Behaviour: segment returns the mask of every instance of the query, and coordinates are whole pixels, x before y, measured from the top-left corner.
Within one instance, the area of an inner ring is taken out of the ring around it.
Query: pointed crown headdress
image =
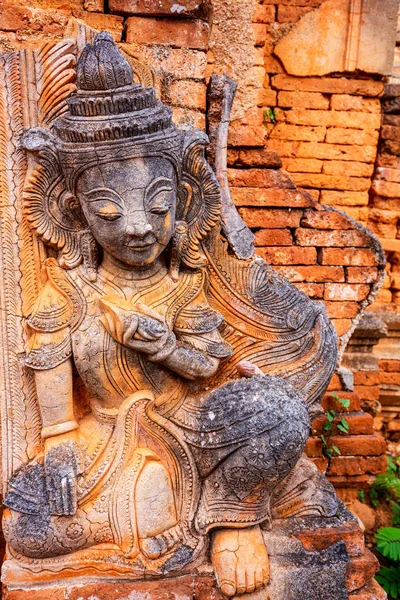
[[[67,99],[68,111],[52,123],[51,129],[32,128],[24,136],[22,142],[31,159],[24,192],[24,213],[30,225],[46,244],[58,250],[60,265],[72,269],[83,261],[89,272],[95,277],[95,242],[86,222],[75,194],[76,181],[82,171],[96,164],[136,157],[156,156],[168,158],[175,166],[178,179],[177,217],[182,235],[186,238],[182,246],[182,261],[188,266],[195,268],[206,263],[201,248],[201,241],[219,221],[221,204],[220,189],[214,174],[203,155],[208,143],[207,135],[198,130],[182,132],[172,123],[172,110],[156,98],[155,90],[133,82],[133,73],[130,64],[122,55],[109,33],[101,32],[95,36],[93,43],[85,46],[78,61],[76,73],[77,91]]]

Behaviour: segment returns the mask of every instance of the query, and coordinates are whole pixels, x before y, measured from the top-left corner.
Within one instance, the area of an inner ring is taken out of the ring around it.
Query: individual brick
[[[267,35],[267,27],[265,24],[261,23],[253,23],[252,26],[253,33],[255,46],[263,46],[265,42]]]
[[[351,301],[360,302],[368,296],[370,292],[370,286],[366,284],[355,284],[333,283],[325,284],[324,295],[324,299],[332,301]]]
[[[315,248],[301,248],[294,246],[290,247],[261,247],[257,249],[257,254],[266,260],[266,262],[272,265],[308,265],[316,263],[317,254]]]
[[[234,169],[230,168],[227,171],[229,181],[231,186],[242,187],[261,187],[285,189],[295,189],[295,186],[291,178],[286,172],[281,170],[261,169]]]
[[[378,272],[377,268],[373,267],[346,267],[346,281],[349,283],[373,283],[377,280],[378,276]]]
[[[265,227],[269,229],[293,227],[294,228],[299,226],[300,221],[302,214],[302,210],[289,210],[276,208],[267,210],[255,208],[240,208],[239,213],[246,222],[249,227],[254,227],[256,228]]]
[[[207,0],[180,0],[177,2],[174,0],[108,0],[108,7],[111,13],[116,13],[126,15],[144,15],[156,17],[168,16],[171,17],[192,17],[207,18],[210,13],[211,3]]]
[[[290,108],[295,107],[311,109],[321,109],[328,110],[330,101],[328,97],[320,93],[302,92],[296,92],[280,91],[278,94],[278,106],[281,107]]]
[[[301,227],[307,227],[315,229],[354,229],[353,224],[344,216],[334,211],[325,211],[305,210],[301,222]]]
[[[255,234],[255,246],[291,246],[293,243],[293,241],[290,229],[259,229]]]
[[[389,140],[394,140],[392,141],[400,142],[400,127],[387,125],[383,125],[381,129],[380,135],[382,139]]]
[[[370,178],[354,177],[350,177],[346,175],[331,175],[312,173],[292,173],[292,178],[298,187],[313,187],[327,189],[353,191],[369,191],[371,184]]]
[[[360,410],[360,399],[357,393],[352,392],[348,392],[340,391],[337,395],[341,398],[345,399],[350,400],[350,404],[347,408],[343,407],[341,403],[336,400],[334,396],[330,393],[326,394],[322,402],[322,407],[326,410],[333,410],[339,413],[346,413],[358,411]]]
[[[380,380],[380,375],[379,371],[355,371],[353,375],[354,375],[354,384],[358,386],[371,386],[378,385]]]
[[[277,21],[280,23],[295,23],[314,8],[305,6],[286,6],[278,4],[278,8]]]
[[[312,110],[301,108],[295,108],[285,113],[286,123],[294,123],[300,125],[327,127],[352,128],[379,130],[381,117],[380,114],[362,113],[347,111],[334,111]],[[336,140],[332,143],[338,143]]]
[[[369,248],[329,248],[325,247],[320,250],[319,259],[320,264],[325,265],[332,265],[334,266],[339,265],[357,267],[361,267],[378,266],[378,258],[374,251]]]
[[[282,266],[276,269],[277,271],[287,279],[292,282],[324,283],[327,282],[344,282],[345,280],[344,272],[343,268],[337,267],[327,267],[317,265],[313,266]]]
[[[400,198],[400,183],[384,181],[382,180],[375,180],[372,182],[371,191],[381,196],[391,198]]]
[[[334,110],[344,111],[342,110],[366,112],[381,114],[381,104],[379,99],[375,99],[363,98],[363,97],[345,94],[334,94],[331,98],[331,108]]]
[[[147,64],[150,64],[155,71],[161,75],[170,75],[176,79],[194,79],[199,80],[204,79],[207,63],[206,54],[202,51],[185,48],[171,48],[166,45],[160,53],[160,47],[156,45],[140,44],[132,40],[130,48],[137,58]]]
[[[353,521],[337,527],[325,527],[318,529],[303,529],[296,531],[294,535],[299,540],[306,551],[311,552],[316,552],[325,550],[329,548],[339,541],[344,542],[349,556],[363,556],[365,549],[365,541],[364,534],[357,522]]]
[[[374,165],[361,162],[356,162],[335,160],[333,161],[323,161],[322,172],[325,174],[335,175],[339,175],[344,173],[348,176],[363,177],[372,177],[374,170]]]
[[[333,457],[330,464],[329,475],[332,476],[341,476],[352,477],[357,475],[370,474],[375,475],[385,471],[387,467],[387,460],[385,455],[381,456],[369,457],[349,457],[343,456]]]
[[[235,148],[238,147],[242,148],[245,147],[264,147],[264,143],[266,132],[265,128],[262,126],[245,124],[239,121],[231,123],[228,136],[228,145]]]
[[[313,299],[323,299],[324,285],[322,284],[299,283],[298,283],[293,283],[297,288],[308,296]]]
[[[284,157],[312,158],[313,159],[351,161],[374,163],[377,151],[376,145],[370,146],[355,146],[304,141],[284,141],[272,138],[267,140],[266,144],[268,148],[278,151]]]
[[[206,87],[204,83],[191,80],[176,80],[171,83],[168,92],[169,98],[172,104],[176,106],[190,108],[205,111],[206,107]]]
[[[275,207],[297,208],[310,207],[316,206],[309,193],[298,190],[277,189],[271,188],[235,187],[230,187],[231,196],[237,206],[252,206]]]
[[[364,435],[370,435],[374,433],[373,424],[373,417],[367,413],[359,411],[360,412],[346,413],[345,417],[349,427],[349,431],[348,434],[353,436]],[[323,431],[323,425],[328,421],[324,415],[314,420],[312,424],[312,431],[314,435],[320,435]],[[335,435],[345,435],[337,429],[337,425],[341,422],[342,416],[340,415],[333,420],[332,433]]]
[[[297,228],[295,234],[296,242],[301,246],[334,247],[342,247],[346,246],[353,247],[362,247],[369,246],[370,242],[366,235],[355,230],[348,230],[344,231],[340,230],[314,230],[303,228]]]
[[[369,203],[369,196],[368,192],[339,191],[331,190],[321,190],[321,203],[332,206],[367,206]]]
[[[337,126],[336,127],[332,127],[327,130],[326,142],[332,144],[344,144],[365,146],[366,145],[373,146],[377,144],[379,139],[379,129],[364,129],[348,128]],[[339,126],[342,123],[338,123]]]
[[[386,443],[385,439],[375,434],[371,435],[362,435],[332,436],[330,439],[330,444],[337,446],[343,456],[379,456],[385,453],[386,449]]]
[[[283,166],[286,170],[290,172],[311,173],[321,173],[323,165],[323,161],[316,159],[289,158],[288,158],[283,158]]]
[[[317,92],[331,94],[347,94],[373,97],[377,97],[381,96],[384,90],[384,86],[382,82],[371,80],[364,80],[350,79],[345,77],[337,78],[331,78],[327,77],[321,78],[310,77],[302,78],[286,75],[279,74],[272,77],[272,86],[279,90]]]
[[[314,142],[323,142],[326,135],[326,127],[317,127],[299,126],[295,124],[292,125],[284,123],[278,123],[271,131],[269,135],[270,139],[296,140]]]
[[[228,149],[228,165],[231,166],[259,167],[263,167],[275,169],[278,169],[282,167],[282,161],[280,155],[275,151],[264,148],[262,149],[258,149],[238,150]]]
[[[356,302],[351,302],[347,301],[341,302],[340,301],[332,302],[326,301],[325,305],[328,317],[331,318],[341,318],[352,319],[357,316],[360,310],[360,305]]]
[[[123,18],[119,16],[99,13],[97,12],[88,12],[82,15],[82,20],[90,27],[97,30],[105,30],[109,31],[112,35],[115,41],[121,41],[122,34],[123,28]]]
[[[258,4],[253,15],[252,20],[255,23],[273,23],[275,20],[275,6],[272,5]]]
[[[358,393],[360,397],[363,401],[374,401],[379,400],[380,394],[380,387],[378,386],[355,386],[354,391]]]
[[[382,180],[396,183],[400,183],[400,169],[396,167],[397,168],[391,168],[379,166],[375,170],[375,177],[374,175],[375,180]],[[376,162],[379,164],[379,161]]]
[[[205,50],[208,48],[208,44],[210,29],[208,23],[200,19],[171,19],[167,18],[157,19],[146,17],[129,17],[126,21],[126,40],[128,44],[135,40],[136,43],[155,44],[167,44],[173,47]]]
[[[380,359],[378,363],[380,373],[381,372],[400,372],[400,360],[394,359]]]

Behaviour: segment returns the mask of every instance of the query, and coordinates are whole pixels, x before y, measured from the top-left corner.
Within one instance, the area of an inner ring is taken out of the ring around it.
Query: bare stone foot
[[[211,557],[218,584],[223,594],[230,597],[239,594],[252,592],[259,589],[269,581],[269,559],[261,531],[258,525],[250,528],[242,529],[223,529],[215,531],[212,538]]]
[[[155,536],[145,538],[141,538],[139,542],[141,550],[146,557],[150,559],[158,559],[175,546],[183,537],[182,529],[180,525],[176,525],[160,534]]]

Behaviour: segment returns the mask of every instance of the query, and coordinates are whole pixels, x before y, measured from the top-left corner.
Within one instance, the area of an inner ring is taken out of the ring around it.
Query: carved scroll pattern
[[[21,160],[16,144],[17,135],[22,132],[19,74],[19,52],[1,57],[0,68],[0,202],[1,208],[0,247],[0,265],[2,276],[0,288],[1,314],[1,335],[2,343],[0,357],[1,362],[2,442],[3,454],[2,458],[3,476],[6,481],[14,469],[26,459],[27,444],[25,434],[25,406],[23,372],[18,360],[18,352],[22,350],[22,337],[21,274],[17,232],[18,214],[17,201]]]
[[[70,40],[56,44],[47,44],[35,52],[27,50],[0,57],[0,189],[1,218],[0,241],[0,267],[3,275],[0,290],[1,311],[0,320],[0,334],[3,343],[0,356],[2,417],[3,486],[17,468],[36,454],[40,445],[40,417],[32,375],[20,366],[18,354],[23,351],[23,318],[29,314],[39,290],[40,269],[46,254],[43,244],[36,238],[22,214],[22,194],[27,168],[26,156],[19,146],[19,139],[26,129],[37,126],[51,126],[52,121],[66,110],[66,99],[74,89],[75,46]]]

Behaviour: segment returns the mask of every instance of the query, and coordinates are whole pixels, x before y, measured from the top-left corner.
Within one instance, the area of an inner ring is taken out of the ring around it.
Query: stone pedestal
[[[270,559],[271,580],[268,586],[260,591],[246,595],[246,600],[326,600],[332,598],[336,600],[385,600],[381,590],[371,582],[377,567],[377,560],[365,547],[364,536],[354,516],[341,505],[337,515],[331,518],[305,517],[291,521],[276,520],[272,530],[263,533]],[[147,581],[110,580],[105,574],[96,577],[71,579],[63,585],[60,581],[60,572],[57,576],[57,585],[49,583],[42,588],[36,581],[32,588],[14,589],[11,561],[6,561],[3,578],[9,586],[5,591],[4,600],[92,600],[224,600],[225,596],[219,591],[210,564],[206,563],[194,572],[178,577]]]

